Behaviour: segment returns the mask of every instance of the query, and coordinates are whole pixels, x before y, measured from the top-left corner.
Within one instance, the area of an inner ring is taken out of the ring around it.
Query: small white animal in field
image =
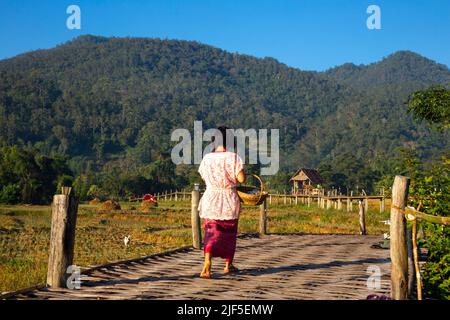
[[[382,222],[386,225],[390,225],[390,223],[391,225],[390,220],[386,220],[382,221],[379,222]]]
[[[125,236],[123,241],[124,241],[125,248],[126,247],[128,247],[131,241],[131,237],[132,236],[129,235]]]

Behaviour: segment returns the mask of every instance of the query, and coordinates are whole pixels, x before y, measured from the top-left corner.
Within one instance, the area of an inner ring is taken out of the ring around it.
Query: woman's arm
[[[245,181],[245,177],[246,179],[244,171],[245,170],[241,170],[236,177],[238,182],[240,183],[244,183]]]

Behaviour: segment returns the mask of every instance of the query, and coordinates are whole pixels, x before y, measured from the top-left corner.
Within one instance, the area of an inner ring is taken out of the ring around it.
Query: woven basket
[[[256,192],[254,192],[258,189],[256,187],[248,186],[240,186],[236,187],[237,193],[241,201],[242,202],[247,205],[252,205],[254,206],[262,204],[268,195],[268,192],[264,190],[264,185],[260,177],[255,174],[250,174],[253,176],[260,182],[260,189]]]

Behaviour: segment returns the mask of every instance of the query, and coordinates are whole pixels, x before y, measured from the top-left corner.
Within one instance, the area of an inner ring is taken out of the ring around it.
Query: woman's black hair
[[[222,142],[223,143],[219,144],[226,148],[227,146],[227,129],[229,129],[228,127],[224,126],[220,126],[216,129],[220,131],[222,138]],[[218,143],[215,141],[216,139],[214,138],[214,142]],[[216,148],[218,146],[220,146],[216,144]]]

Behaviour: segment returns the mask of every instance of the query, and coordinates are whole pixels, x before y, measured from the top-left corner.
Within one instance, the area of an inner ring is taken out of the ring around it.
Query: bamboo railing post
[[[259,225],[259,231],[260,235],[266,235],[267,233],[267,204],[265,199],[262,204],[260,206]]]
[[[369,207],[368,197],[367,199],[366,197],[364,201],[365,205],[365,212],[368,213]]]
[[[201,227],[199,213],[198,209],[200,197],[199,189],[197,184],[195,185],[194,186],[194,190],[192,191],[191,204],[191,218],[192,234],[193,246],[196,250],[201,248]]]
[[[411,226],[407,226],[406,232],[407,240],[407,245],[408,267],[408,297],[412,296],[415,283],[416,276],[415,275],[415,269],[413,251],[412,230]]]
[[[390,246],[391,268],[391,297],[396,300],[406,300],[408,297],[408,258],[407,251],[406,228],[406,220],[403,211],[407,203],[408,191],[410,180],[408,177],[400,176],[395,176],[394,183],[392,189],[392,200],[390,216]]]
[[[383,196],[380,201],[380,213],[384,212],[385,210],[385,197]]]
[[[417,296],[418,300],[422,300],[422,283],[420,271],[419,258],[418,248],[417,241],[417,221],[415,218],[412,222],[412,242],[413,252],[414,272],[416,277],[417,291]]]
[[[75,238],[75,230],[77,215],[78,203],[78,199],[70,195],[70,189],[63,188],[63,194],[54,195],[53,199],[52,208],[50,247],[48,264],[47,277],[46,281],[48,286],[56,288],[66,287],[66,282],[68,278],[66,273],[68,268],[73,262]]]
[[[365,216],[365,209],[363,205],[361,200],[358,201],[359,212],[359,216],[360,232],[361,235],[366,235],[366,231]]]

